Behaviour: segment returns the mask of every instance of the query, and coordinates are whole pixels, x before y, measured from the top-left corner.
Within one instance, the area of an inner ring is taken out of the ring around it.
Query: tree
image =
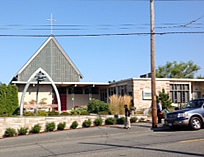
[[[5,84],[1,84],[0,87],[0,115],[3,115],[7,113],[7,108],[6,110],[7,106],[6,108],[7,100],[7,85]]]
[[[204,76],[200,75],[196,77],[198,78],[196,79],[204,79]]]
[[[190,79],[194,78],[195,73],[199,70],[202,69],[197,65],[192,62],[194,61],[190,61],[186,63],[184,62],[177,63],[177,61],[173,61],[175,62],[167,62],[166,65],[162,66],[159,66],[157,70],[156,71],[156,77],[159,78],[190,78]]]
[[[5,115],[9,116],[13,114],[18,107],[18,90],[17,86],[13,85],[8,85],[8,86],[5,84],[0,84],[0,115],[7,116]]]
[[[172,103],[170,99],[169,94],[165,93],[165,91],[163,88],[162,90],[157,97],[157,101],[158,103],[161,99],[162,103],[162,107],[163,109],[170,108]]]
[[[8,88],[9,93],[9,97],[8,98],[10,103],[8,104],[9,106],[9,110],[10,108],[9,113],[11,114],[15,113],[14,112],[19,106],[18,101],[19,103],[18,98],[18,87],[15,85],[13,85],[9,84],[7,88]]]

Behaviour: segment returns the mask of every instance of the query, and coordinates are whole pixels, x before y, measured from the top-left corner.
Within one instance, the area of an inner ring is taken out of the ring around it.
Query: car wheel
[[[192,117],[190,121],[190,126],[193,130],[197,130],[201,129],[201,125],[202,126],[200,118],[196,117]]]

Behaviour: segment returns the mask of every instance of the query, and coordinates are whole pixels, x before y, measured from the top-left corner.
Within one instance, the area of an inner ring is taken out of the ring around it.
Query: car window
[[[200,99],[202,100],[195,100],[188,102],[185,108],[199,108],[204,104],[204,100]]]

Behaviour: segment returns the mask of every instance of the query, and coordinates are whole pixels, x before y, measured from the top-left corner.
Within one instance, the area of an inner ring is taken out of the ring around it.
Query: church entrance
[[[64,112],[62,111],[67,111],[67,100],[66,87],[58,87],[58,91],[60,96],[61,104],[61,111]],[[54,95],[53,104],[57,104],[57,98],[55,93]]]

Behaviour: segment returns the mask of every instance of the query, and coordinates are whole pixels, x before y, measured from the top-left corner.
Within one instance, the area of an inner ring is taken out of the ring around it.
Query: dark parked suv
[[[203,126],[204,122],[204,98],[199,98],[201,99],[196,99],[189,101],[186,105],[184,109],[173,112],[166,114],[165,121],[166,125],[172,128],[182,126],[188,126],[194,130],[198,130]]]

